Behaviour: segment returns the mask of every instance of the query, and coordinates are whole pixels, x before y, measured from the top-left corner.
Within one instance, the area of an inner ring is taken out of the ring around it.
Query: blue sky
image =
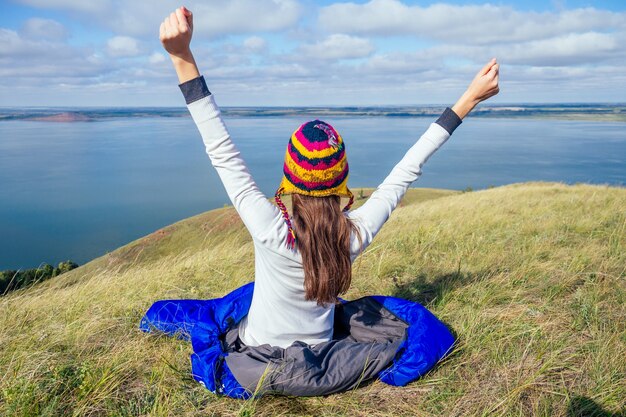
[[[493,56],[500,62],[500,92],[490,103],[599,102],[626,102],[626,1],[501,1],[497,2],[377,0],[348,2],[300,0],[190,0],[183,4],[194,12],[195,27],[192,48],[200,68],[220,105],[376,105],[451,104],[460,96],[480,67]],[[173,69],[158,39],[158,24],[181,2],[140,0],[17,0],[0,2],[0,106],[179,106],[183,104]]]

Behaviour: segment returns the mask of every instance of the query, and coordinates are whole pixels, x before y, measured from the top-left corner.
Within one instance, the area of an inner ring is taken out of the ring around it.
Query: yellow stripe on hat
[[[331,188],[323,190],[313,190],[310,195],[321,197],[322,196],[332,195],[349,196],[350,192],[349,192],[347,187],[348,177],[346,177],[338,186]]]
[[[293,172],[299,179],[310,182],[322,182],[329,181],[339,176],[343,172],[345,165],[346,157],[345,153],[339,162],[331,168],[318,170],[309,170],[298,165],[296,161],[295,162],[289,153],[286,151],[285,162],[291,172]]]
[[[351,193],[347,187],[348,179],[348,175],[341,183],[335,187],[322,190],[303,190],[299,188],[292,183],[283,175],[283,177],[280,186],[284,189],[282,194],[289,194],[296,193],[306,195],[319,197],[331,195],[338,195],[342,196],[349,197]]]
[[[317,150],[311,151],[307,149],[300,143],[295,134],[292,134],[291,140],[295,148],[304,156],[309,159],[314,158],[323,158],[335,154],[338,150],[331,147],[323,150]],[[338,143],[342,142],[341,136],[338,136]]]

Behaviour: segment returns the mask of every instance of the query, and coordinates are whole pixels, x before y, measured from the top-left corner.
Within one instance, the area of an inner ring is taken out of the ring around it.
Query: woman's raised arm
[[[167,17],[160,26],[160,39],[171,58],[180,82],[179,86],[187,104],[188,109],[202,137],[206,151],[222,182],[231,201],[253,238],[262,239],[264,233],[282,222],[282,217],[278,208],[259,190],[237,148],[232,141],[229,133],[221,117],[221,112],[198,69],[190,49],[190,44],[193,28],[193,20],[191,12],[182,6]]]
[[[353,259],[370,244],[372,240],[397,206],[411,184],[421,176],[423,164],[428,160],[430,156],[446,142],[456,128],[462,123],[462,119],[480,102],[498,93],[498,65],[495,58],[490,61],[478,72],[468,88],[459,99],[452,108],[447,107],[437,120],[430,124],[428,128],[419,139],[406,153],[402,159],[362,206],[347,213],[348,217],[354,220],[359,229],[363,242],[362,247],[358,247],[358,239],[354,239],[351,250]]]

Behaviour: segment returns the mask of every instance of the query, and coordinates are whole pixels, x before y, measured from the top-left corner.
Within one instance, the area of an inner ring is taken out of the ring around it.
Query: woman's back
[[[239,336],[246,345],[255,346],[266,343],[274,346],[287,347],[297,340],[312,344],[330,340],[333,332],[334,305],[320,306],[315,300],[305,301],[304,280],[304,272],[299,252],[290,250],[284,246],[285,236],[278,234],[263,241],[254,240],[255,260],[255,286],[251,306],[248,314],[241,322],[239,328]]]
[[[282,217],[278,213],[276,227],[260,239],[254,239],[255,263],[255,286],[251,306],[248,314],[239,325],[239,336],[246,345],[255,346],[266,343],[274,346],[287,347],[297,340],[313,345],[330,340],[333,334],[334,304],[318,305],[317,300],[305,300],[303,261],[299,251],[289,249],[285,244],[285,239],[288,232],[286,225],[282,222]],[[358,236],[351,234],[351,260],[354,261],[359,254],[360,246]],[[351,212],[347,212],[346,216],[351,217]]]

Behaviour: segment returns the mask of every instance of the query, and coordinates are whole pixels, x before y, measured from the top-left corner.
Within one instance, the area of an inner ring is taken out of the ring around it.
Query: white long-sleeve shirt
[[[263,344],[286,347],[298,340],[312,345],[330,340],[333,334],[334,305],[319,306],[316,301],[305,300],[303,263],[299,251],[290,250],[285,243],[288,230],[280,210],[260,191],[248,170],[223,121],[220,110],[201,76],[179,85],[184,96],[190,113],[200,133],[208,155],[222,182],[231,201],[251,235],[254,244],[255,258],[255,284],[250,310],[239,326],[239,336],[246,345],[255,346]],[[351,257],[352,261],[368,246],[399,203],[409,187],[421,174],[423,164],[450,136],[456,127],[461,123],[461,119],[448,106],[436,121],[432,123],[362,206],[345,213],[357,226],[362,238],[362,249],[355,234],[351,237]]]

